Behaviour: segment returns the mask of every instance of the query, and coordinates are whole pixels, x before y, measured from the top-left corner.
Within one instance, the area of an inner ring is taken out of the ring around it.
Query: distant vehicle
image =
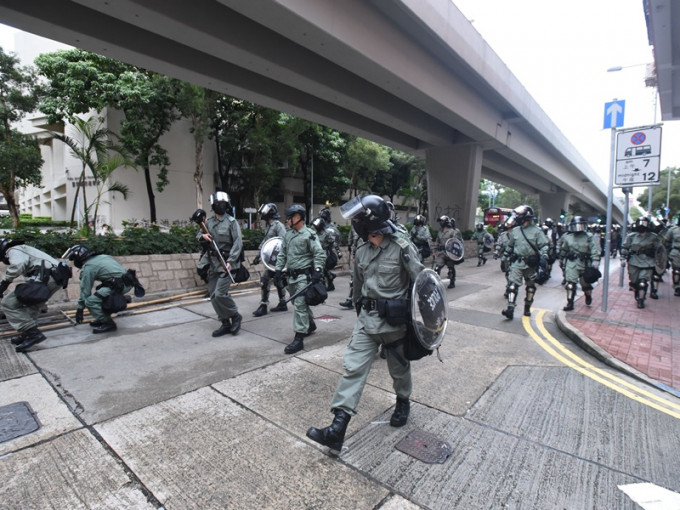
[[[496,207],[484,209],[484,225],[488,225],[496,227],[501,224],[505,222],[513,213],[513,209]]]
[[[651,154],[651,145],[642,145],[644,146],[630,147],[626,148],[624,154],[626,157],[647,155],[647,154]]]

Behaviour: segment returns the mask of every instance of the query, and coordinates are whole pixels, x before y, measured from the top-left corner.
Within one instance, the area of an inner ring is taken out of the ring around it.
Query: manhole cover
[[[28,402],[17,402],[4,406],[0,407],[0,443],[2,443],[36,431],[40,426]]]
[[[420,430],[413,430],[403,439],[396,445],[397,449],[425,463],[443,463],[452,455],[452,447],[447,443],[430,434]]]

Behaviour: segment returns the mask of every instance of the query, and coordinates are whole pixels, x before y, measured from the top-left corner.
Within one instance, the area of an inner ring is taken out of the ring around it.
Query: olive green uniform
[[[212,305],[219,319],[223,321],[238,315],[238,309],[233,299],[228,293],[232,282],[222,266],[220,261],[211,246],[201,258],[201,263],[209,262],[208,288]],[[213,216],[205,222],[206,227],[223,256],[225,261],[230,264],[232,272],[240,267],[240,257],[243,246],[241,231],[238,221],[226,213],[220,218]],[[202,232],[196,237],[201,238]]]
[[[57,260],[38,249],[25,245],[17,245],[7,249],[6,256],[10,262],[2,279],[3,282],[10,283],[22,275],[28,279],[38,277],[43,261],[46,274],[58,264]],[[29,306],[22,303],[16,298],[14,291],[11,291],[3,298],[1,303],[3,312],[13,329],[21,333],[39,325],[37,320],[43,303]],[[51,296],[61,287],[51,275],[46,282]]]
[[[478,265],[480,265],[484,261],[485,263],[484,250],[484,239],[487,233],[484,229],[480,230],[475,230],[471,238],[473,240],[477,242],[477,254],[479,262]]]
[[[423,255],[423,248],[429,248],[432,241],[432,237],[428,227],[425,225],[414,225],[410,233],[410,237],[411,241],[415,246],[419,252],[421,262],[423,262],[425,258]]]
[[[291,296],[306,286],[310,281],[310,276],[313,269],[323,271],[325,264],[326,255],[315,232],[309,227],[304,226],[298,231],[292,228],[287,231],[283,239],[282,246],[277,258],[276,271],[283,271],[287,269],[288,291]],[[294,299],[293,329],[295,333],[307,334],[313,319],[313,314],[305,299],[304,292]]]
[[[455,281],[456,273],[455,265],[457,264],[446,255],[444,249],[447,241],[452,238],[456,238],[463,242],[462,235],[458,228],[442,228],[442,229],[438,234],[436,240],[435,267],[435,271],[439,274],[441,270],[445,265],[448,269],[448,276],[452,282]],[[459,264],[462,260],[458,262]]]
[[[676,296],[680,296],[680,226],[674,225],[667,230],[664,237],[665,246],[668,252],[668,257],[671,263],[673,274],[673,285]]]
[[[275,219],[267,226],[264,237],[257,250],[260,250],[267,240],[276,237],[284,238],[286,231],[285,227],[279,220]],[[269,305],[270,284],[275,272],[265,269],[262,274],[260,281],[261,287],[261,300],[260,304]],[[281,301],[285,300],[285,288],[282,286],[277,288],[279,299]]]
[[[90,256],[85,262],[80,271],[80,295],[77,306],[80,309],[87,308],[95,322],[106,323],[112,323],[111,316],[103,311],[102,306],[103,300],[113,292],[112,288],[107,285],[115,279],[123,276],[126,272],[125,268],[116,261],[113,257],[103,254]],[[103,286],[98,286],[94,293],[92,291],[96,281],[103,283]],[[131,290],[131,286],[125,286],[122,293],[126,293]]]
[[[566,235],[560,245],[559,257],[564,268],[565,278],[567,282],[575,283],[580,282],[581,286],[583,290],[589,290],[593,287],[582,280],[582,276],[586,268],[592,266],[596,267],[600,259],[599,238],[597,243],[590,233],[583,231],[581,232],[573,232]]]
[[[622,258],[627,260],[629,280],[630,285],[636,288],[642,279],[648,283],[653,281],[655,262],[655,258],[657,246],[661,241],[655,233],[646,231],[648,232],[632,232],[627,235],[622,247]]]
[[[385,236],[378,248],[367,242],[357,247],[353,274],[355,285],[354,302],[356,306],[361,306],[357,321],[343,358],[343,366],[344,372],[338,384],[331,405],[331,409],[341,409],[351,415],[355,415],[358,404],[379,345],[389,344],[403,338],[407,329],[405,325],[390,326],[385,317],[381,317],[375,308],[369,309],[363,304],[365,299],[371,300],[388,299],[407,299],[413,282],[424,267],[420,262],[416,248],[409,242],[395,234]],[[402,364],[397,357],[404,359],[403,346],[399,345],[395,349],[397,355],[387,354],[387,363],[397,397],[406,400],[410,397],[412,386],[410,363]]]

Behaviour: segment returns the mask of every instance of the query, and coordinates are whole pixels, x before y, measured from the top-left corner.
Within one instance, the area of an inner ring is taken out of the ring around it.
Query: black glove
[[[251,265],[256,265],[260,263],[261,262],[261,258],[259,254],[255,256]]]
[[[75,320],[77,324],[81,324],[83,321],[84,310],[83,308],[79,308],[76,310],[75,319]]]
[[[9,285],[9,282],[2,280],[4,281],[0,282],[0,298],[4,297],[4,293],[7,289]]]
[[[313,271],[312,269],[311,279],[313,283],[317,283],[322,281],[323,275],[322,271],[318,269],[314,269]]]
[[[548,264],[548,262],[547,257],[543,256],[541,256],[539,260],[539,267],[544,270],[547,270]]]
[[[282,271],[280,270],[276,270],[274,276],[274,283],[276,287],[282,287]]]

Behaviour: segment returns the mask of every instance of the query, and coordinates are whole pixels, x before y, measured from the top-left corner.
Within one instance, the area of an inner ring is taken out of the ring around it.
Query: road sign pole
[[[605,253],[605,259],[603,283],[602,312],[607,313],[608,297],[609,275],[610,258],[611,236],[613,201],[613,195],[614,175],[616,163],[616,128],[611,128],[611,142],[610,171],[608,189],[606,220]]]

